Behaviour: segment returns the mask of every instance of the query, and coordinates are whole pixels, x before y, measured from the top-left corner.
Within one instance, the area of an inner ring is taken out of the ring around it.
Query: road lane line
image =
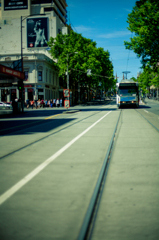
[[[39,173],[48,165],[52,162],[66,150],[74,143],[90,130],[92,128],[109,114],[113,111],[110,111],[107,113],[93,124],[80,134],[68,143],[58,151],[49,158],[46,160],[25,177],[12,187],[3,194],[0,197],[0,206],[3,203],[14,194],[19,190],[33,178]]]
[[[57,115],[53,115],[49,117],[45,118],[45,120],[50,119],[57,116],[62,115],[60,114],[55,114]]]
[[[150,113],[148,111],[144,110],[146,113]]]

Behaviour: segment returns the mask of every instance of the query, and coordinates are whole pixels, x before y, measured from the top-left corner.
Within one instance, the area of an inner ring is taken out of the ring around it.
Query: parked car
[[[12,110],[13,108],[11,104],[9,103],[0,102],[0,109],[1,109],[5,110],[3,109],[10,110],[8,109]]]

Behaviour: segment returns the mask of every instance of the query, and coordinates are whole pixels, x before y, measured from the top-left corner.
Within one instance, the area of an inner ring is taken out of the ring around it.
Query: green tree
[[[135,33],[134,37],[130,38],[130,42],[128,41],[124,41],[124,46],[125,44],[126,49],[130,49],[134,51],[137,55],[139,57],[141,57],[141,61],[144,67],[148,64],[154,68],[154,72],[156,70],[156,66],[157,62],[159,62],[159,12],[159,1],[157,0],[141,0],[136,2],[135,6],[132,11],[128,16],[128,21],[129,25],[128,29],[133,33]]]
[[[59,76],[65,77],[65,74],[67,70],[67,62],[69,67],[70,83],[72,79],[77,83],[80,78],[80,84],[87,85],[91,86],[98,85],[101,80],[98,75],[102,75],[106,76],[111,77],[111,81],[108,78],[109,86],[112,79],[113,73],[113,68],[112,64],[109,59],[109,52],[101,48],[96,48],[96,42],[93,42],[89,39],[85,38],[80,34],[70,31],[69,35],[58,34],[56,38],[51,37],[48,43],[49,47],[51,48],[50,52],[53,58],[53,59],[57,59],[57,65],[59,69]],[[87,77],[86,73],[88,69],[91,69],[92,75]]]
[[[151,80],[150,82],[151,76],[150,78],[151,74],[151,68],[150,70],[149,66],[146,66],[144,69],[144,70],[139,76],[137,79],[138,83],[139,83],[139,87],[142,88],[143,93],[146,93],[144,92],[148,91],[149,88],[151,84]]]
[[[142,88],[143,93],[144,93],[148,92],[151,86],[153,85],[157,88],[159,88],[159,69],[154,70],[153,68],[147,65],[144,69],[143,71],[137,79],[137,80],[139,83],[139,87]]]
[[[100,63],[101,68],[100,75],[102,76],[106,76],[104,77],[100,77],[100,81],[102,84],[102,89],[103,87],[105,91],[108,91],[109,88],[113,88],[115,86],[116,82],[115,78],[114,80],[113,71],[113,66],[110,60],[110,55],[108,51],[106,51],[102,48],[97,48],[96,51],[96,58]]]

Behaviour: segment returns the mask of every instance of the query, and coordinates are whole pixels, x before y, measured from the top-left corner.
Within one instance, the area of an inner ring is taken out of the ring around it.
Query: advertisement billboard
[[[4,0],[4,10],[23,10],[28,9],[28,0],[19,0],[21,1],[15,0]]]
[[[27,21],[27,48],[44,47],[48,47],[47,43],[48,39],[48,18],[44,17],[40,17],[36,18],[28,18]]]

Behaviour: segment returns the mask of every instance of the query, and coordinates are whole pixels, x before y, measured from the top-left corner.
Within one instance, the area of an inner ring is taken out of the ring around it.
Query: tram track
[[[122,121],[122,109],[121,109],[112,137],[110,141],[109,147],[105,158],[103,164],[102,168],[99,175],[97,183],[95,188],[90,202],[83,222],[81,228],[80,232],[77,239],[80,240],[91,240],[92,238],[93,233],[95,225],[96,219],[98,212],[102,195],[105,185],[106,179],[113,150],[116,137],[117,131],[119,131],[118,127],[119,123],[119,121]],[[141,113],[138,110],[134,109],[137,113],[138,113],[155,129],[159,132],[159,129],[153,124]]]
[[[121,116],[122,110],[120,110],[120,113],[111,139],[109,145],[103,164],[97,181],[91,200],[82,225],[80,232],[77,239],[80,240],[90,240],[93,232],[94,226],[96,219],[97,214],[100,203],[101,197],[102,199],[102,194],[104,187],[108,170],[111,157],[113,149],[115,138],[116,133],[119,122]]]

